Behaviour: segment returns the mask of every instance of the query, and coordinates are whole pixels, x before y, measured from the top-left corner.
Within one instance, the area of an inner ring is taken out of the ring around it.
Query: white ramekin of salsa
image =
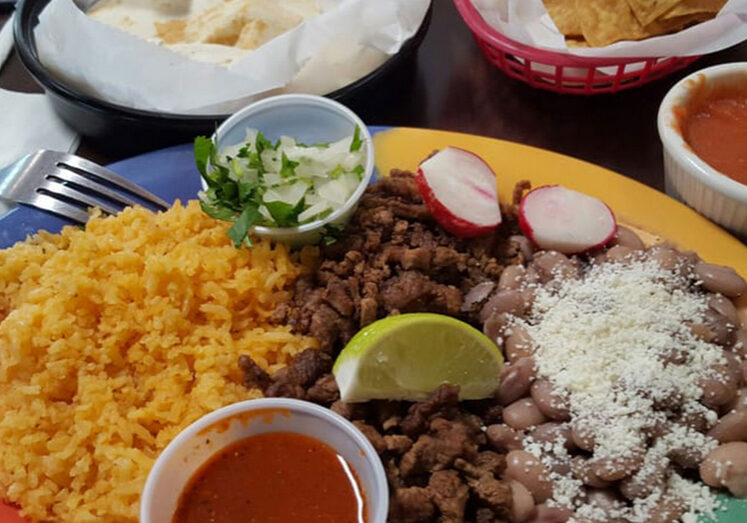
[[[206,415],[181,432],[157,459],[149,475],[141,497],[140,523],[281,523],[293,521],[355,523],[385,523],[388,509],[388,491],[385,473],[378,455],[368,440],[353,424],[331,411],[305,401],[279,398],[267,398],[236,403]]]
[[[689,75],[675,85],[663,99],[658,116],[658,128],[664,151],[665,177],[667,193],[682,200],[702,214],[741,236],[747,235],[747,61],[709,67]]]

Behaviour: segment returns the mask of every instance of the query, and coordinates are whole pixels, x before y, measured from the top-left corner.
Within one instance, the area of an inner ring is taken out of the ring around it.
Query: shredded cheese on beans
[[[702,395],[700,380],[714,375],[713,366],[726,363],[721,347],[698,339],[689,327],[701,319],[708,306],[708,298],[688,277],[661,268],[654,260],[592,264],[580,278],[567,278],[554,287],[535,286],[536,296],[531,314],[526,320],[516,320],[530,335],[534,343],[538,374],[567,392],[574,426],[580,426],[594,436],[593,460],[639,459],[643,462],[637,473],[639,478],[662,473],[656,467],[667,463],[672,453],[684,447],[707,452],[716,446],[716,441],[684,424],[675,424],[668,420],[677,415],[704,417],[708,426],[716,422],[717,414],[698,402]],[[697,513],[712,513],[716,506],[715,496],[701,483],[691,481],[672,471],[667,480],[645,497],[635,499],[631,507],[622,503],[605,511],[584,501],[582,483],[571,475],[554,472],[554,502],[572,508],[578,516],[598,521],[619,518],[635,523],[648,521],[651,510],[665,498],[674,498],[685,504],[684,521],[695,521]],[[535,442],[528,436],[524,448],[543,461],[548,468],[569,462],[570,456],[559,440],[556,444]],[[670,431],[648,448],[647,441],[654,429],[664,426]],[[672,351],[679,351],[682,360],[671,364],[664,357]]]

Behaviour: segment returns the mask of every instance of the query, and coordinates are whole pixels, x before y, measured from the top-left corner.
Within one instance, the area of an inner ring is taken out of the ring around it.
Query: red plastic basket
[[[587,95],[616,92],[633,88],[664,77],[687,66],[700,57],[604,58],[587,58],[560,52],[544,50],[522,44],[504,36],[486,22],[470,0],[453,0],[459,12],[473,33],[477,43],[489,61],[511,77],[525,82],[534,87],[562,93]]]

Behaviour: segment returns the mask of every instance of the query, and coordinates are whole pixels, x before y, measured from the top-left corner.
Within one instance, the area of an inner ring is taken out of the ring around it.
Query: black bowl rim
[[[41,86],[57,95],[89,110],[106,113],[121,119],[156,123],[203,122],[222,121],[232,114],[193,115],[152,111],[132,108],[108,102],[76,90],[53,77],[40,62],[37,54],[33,32],[36,25],[31,23],[33,17],[38,15],[49,2],[49,0],[18,0],[13,30],[16,49],[23,65]],[[324,96],[337,100],[349,95],[354,91],[373,81],[384,74],[397,63],[399,57],[417,47],[425,37],[432,16],[433,4],[431,0],[422,22],[415,34],[404,42],[398,53],[391,56],[378,67],[366,75]]]

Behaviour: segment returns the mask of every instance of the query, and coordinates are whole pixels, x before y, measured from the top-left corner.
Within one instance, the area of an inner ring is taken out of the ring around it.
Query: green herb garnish
[[[355,127],[353,136],[350,147],[350,152],[358,151],[361,147],[363,142],[360,137],[360,128],[357,124]]]

